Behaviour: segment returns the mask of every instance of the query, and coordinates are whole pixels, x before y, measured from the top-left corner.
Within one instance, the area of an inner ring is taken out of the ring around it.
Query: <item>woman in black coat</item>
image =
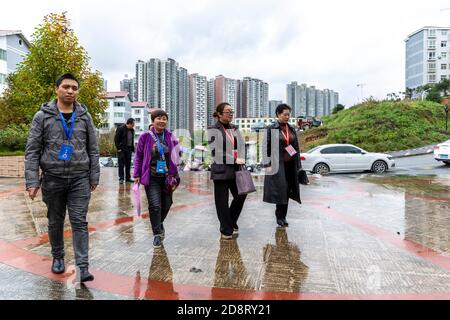
[[[299,183],[298,178],[298,173],[301,168],[300,151],[298,139],[294,128],[288,123],[290,117],[291,107],[286,104],[280,104],[276,110],[276,122],[268,126],[263,143],[263,165],[266,169],[263,201],[276,204],[276,208],[275,212],[277,224],[281,227],[287,227],[288,223],[286,220],[289,198],[301,204]]]
[[[213,163],[211,165],[211,178],[214,183],[214,194],[216,209],[220,225],[221,239],[232,239],[233,235],[237,236],[239,232],[239,228],[237,223],[246,199],[246,195],[239,195],[237,189],[235,172],[239,170],[239,166],[245,164],[245,160],[243,158],[245,154],[245,145],[237,126],[232,124],[234,111],[229,103],[224,102],[217,106],[215,114],[217,118],[217,122],[207,130],[208,136],[208,140],[211,150]],[[233,197],[231,204],[229,204],[229,195],[230,191]]]

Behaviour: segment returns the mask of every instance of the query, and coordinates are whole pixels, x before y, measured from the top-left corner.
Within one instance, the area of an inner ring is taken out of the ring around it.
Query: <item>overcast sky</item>
[[[30,41],[35,27],[41,23],[44,15],[53,12],[67,11],[80,42],[87,50],[91,58],[91,66],[101,72],[108,81],[108,91],[118,90],[120,81],[125,75],[134,76],[135,64],[138,59],[146,60],[155,57],[164,59],[168,57],[176,60],[191,73],[197,73],[211,78],[219,74],[238,79],[248,76],[261,79],[269,83],[269,99],[286,100],[286,84],[292,81],[314,85],[320,89],[330,88],[340,93],[340,103],[350,106],[358,102],[361,97],[361,90],[357,87],[357,83],[364,83],[363,97],[385,98],[387,93],[404,91],[405,40],[408,35],[424,26],[450,27],[450,0],[417,1],[391,0],[317,0],[313,1],[287,0],[266,1],[262,0],[203,0],[193,1],[103,0],[54,1],[46,0],[14,0],[3,2],[0,6],[0,29],[20,29]]]

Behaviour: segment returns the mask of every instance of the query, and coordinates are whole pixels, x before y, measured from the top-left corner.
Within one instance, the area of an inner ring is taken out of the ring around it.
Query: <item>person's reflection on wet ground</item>
[[[228,240],[221,239],[220,242],[220,248],[218,252],[215,268],[214,286],[211,290],[211,299],[220,299],[224,292],[219,288],[225,288],[245,290],[251,290],[255,288],[251,282],[244,264],[242,260],[240,250],[236,239]]]
[[[167,254],[163,246],[156,250],[153,254],[148,277],[147,288],[144,297],[146,299],[169,300],[179,300],[179,294],[174,290],[173,279],[173,274]]]
[[[307,277],[308,273],[308,267],[300,261],[301,254],[299,248],[294,243],[289,243],[286,228],[277,228],[275,236],[276,244],[268,244],[264,247],[263,251],[265,267],[265,272],[262,281],[262,290],[266,291],[281,292],[300,292],[302,285]]]

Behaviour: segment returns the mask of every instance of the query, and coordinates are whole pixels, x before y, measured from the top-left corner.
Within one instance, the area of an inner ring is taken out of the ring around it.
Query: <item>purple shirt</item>
[[[145,132],[140,137],[137,145],[134,163],[134,178],[140,178],[140,183],[145,186],[150,185],[151,167],[151,163],[153,147],[156,143],[149,132]],[[165,129],[165,143],[168,147],[170,156],[168,171],[169,175],[176,175],[178,172],[177,164],[180,164],[180,147],[176,138],[169,130]]]

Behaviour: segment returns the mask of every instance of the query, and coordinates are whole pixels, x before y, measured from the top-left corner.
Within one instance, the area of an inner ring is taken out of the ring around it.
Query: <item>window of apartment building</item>
[[[435,49],[436,47],[436,41],[434,40],[428,40],[428,48],[431,49]]]
[[[141,110],[137,109],[135,111],[136,116],[137,115],[139,115]]]
[[[135,118],[135,122],[138,123],[142,122],[141,121],[141,118]]]
[[[447,41],[441,41],[441,47],[443,48],[447,47]]]
[[[115,118],[123,118],[124,117],[124,113],[119,112],[115,112],[114,115]]]
[[[430,60],[434,60],[436,57],[436,53],[434,52],[428,52],[428,59]]]
[[[441,64],[441,70],[447,70],[447,64]]]
[[[108,112],[104,112],[103,114],[102,112],[102,117],[104,118],[108,118],[109,117],[109,113]]]
[[[436,37],[436,29],[430,29],[428,32],[428,37]]]
[[[446,30],[441,30],[441,34],[442,36],[446,36],[448,33],[448,31]]]
[[[0,84],[4,84],[6,81],[6,75],[1,73],[0,74]]]
[[[441,54],[441,58],[444,59],[448,58],[447,57],[447,52],[442,52]]]
[[[117,107],[124,107],[125,106],[125,102],[114,102],[114,106]]]
[[[101,123],[99,126],[100,129],[109,129],[109,124],[107,123]]]
[[[6,61],[7,59],[7,51],[3,49],[0,49],[0,60],[2,60]]]
[[[443,80],[447,79],[447,76],[445,75],[441,75],[441,80]]]
[[[436,76],[435,74],[431,74],[429,75],[428,76],[428,82],[432,83],[436,82]]]
[[[434,71],[436,68],[436,63],[428,63],[428,70],[430,71]]]

